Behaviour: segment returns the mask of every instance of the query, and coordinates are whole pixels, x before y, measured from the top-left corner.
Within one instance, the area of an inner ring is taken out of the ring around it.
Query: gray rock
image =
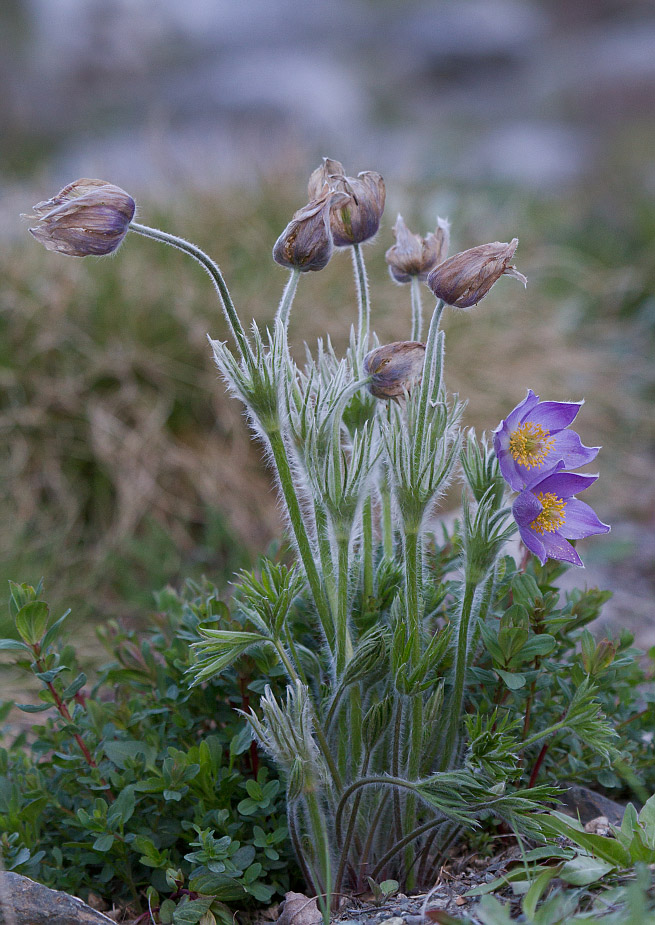
[[[8,925],[115,925],[115,921],[95,910],[78,898],[66,893],[54,890],[17,873],[0,871],[0,910],[2,921]]]
[[[624,806],[583,786],[572,785],[561,798],[566,808],[571,815],[578,817],[583,824],[602,816],[607,817],[608,821],[617,826],[621,824],[625,808]]]

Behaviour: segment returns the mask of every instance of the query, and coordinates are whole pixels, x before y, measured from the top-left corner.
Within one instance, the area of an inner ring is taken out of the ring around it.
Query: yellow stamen
[[[531,522],[530,527],[540,534],[554,532],[565,523],[566,517],[564,510],[566,506],[566,502],[553,493],[550,492],[545,494],[539,493],[536,497],[542,503],[543,508],[539,515]]]
[[[515,461],[529,469],[540,466],[545,460],[554,446],[555,438],[550,436],[550,431],[542,429],[540,425],[527,421],[511,433],[509,443],[511,453]]]

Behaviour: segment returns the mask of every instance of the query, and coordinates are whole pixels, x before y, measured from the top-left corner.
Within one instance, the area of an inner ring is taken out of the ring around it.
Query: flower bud
[[[430,271],[444,261],[448,252],[450,236],[450,226],[447,221],[438,217],[436,231],[423,238],[419,235],[411,232],[399,213],[393,229],[397,243],[388,249],[385,256],[392,279],[399,283],[409,283],[414,275],[421,280],[426,279]]]
[[[391,697],[387,696],[383,700],[373,703],[364,716],[362,722],[362,730],[365,747],[370,751],[384,734],[387,730],[392,721],[393,705],[393,701]]]
[[[52,199],[39,203],[33,207],[34,214],[27,217],[39,219],[39,224],[29,232],[49,250],[72,256],[104,255],[112,253],[118,248],[127,232],[135,211],[135,202],[125,191],[116,186],[98,179],[79,179],[65,187]]]
[[[448,259],[431,271],[427,278],[427,284],[436,296],[449,305],[461,308],[467,308],[476,304],[487,294],[495,282],[504,274],[515,278],[527,286],[527,278],[509,263],[518,245],[518,239],[514,238],[509,244],[496,242],[478,246],[457,254]]]
[[[332,205],[330,216],[330,225],[335,246],[344,247],[363,242],[376,234],[384,208],[386,194],[384,181],[380,174],[372,171],[360,172],[356,178],[346,176],[342,164],[329,158],[324,158],[322,166],[313,171],[310,177],[308,188],[310,198],[317,198],[325,188],[347,194],[347,201]]]
[[[329,261],[334,248],[330,226],[330,210],[332,206],[348,203],[347,195],[326,189],[294,214],[292,219],[276,242],[273,249],[273,259],[280,265],[303,272],[318,271],[324,268]]]
[[[376,348],[367,354],[364,360],[364,371],[372,377],[368,385],[368,389],[374,397],[388,399],[401,397],[420,381],[425,359],[425,345],[419,342],[396,342]]]

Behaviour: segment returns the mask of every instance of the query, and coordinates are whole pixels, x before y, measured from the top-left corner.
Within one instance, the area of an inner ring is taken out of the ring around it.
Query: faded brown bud
[[[363,363],[365,372],[372,377],[367,387],[371,394],[378,398],[388,399],[401,397],[420,381],[423,370],[425,355],[425,345],[419,342],[395,342],[377,348],[367,354]]]
[[[329,261],[334,248],[330,226],[330,211],[333,206],[346,203],[348,199],[347,195],[325,188],[322,193],[296,212],[289,223],[276,242],[273,249],[273,259],[280,265],[303,272],[318,271],[324,268]]]
[[[125,191],[116,186],[98,179],[79,179],[65,187],[52,199],[39,203],[33,207],[34,214],[26,217],[39,219],[39,225],[29,229],[30,233],[48,249],[71,256],[106,255],[116,251],[126,234],[135,212],[135,202]]]
[[[384,208],[386,194],[384,181],[380,174],[372,171],[360,172],[356,178],[346,176],[342,163],[325,157],[322,165],[311,174],[308,186],[309,198],[316,198],[326,187],[344,193],[349,197],[347,201],[333,205],[330,217],[331,230],[335,246],[344,247],[363,242],[376,234]]]
[[[436,230],[423,238],[419,235],[411,232],[399,213],[393,229],[397,243],[388,249],[385,256],[392,278],[399,283],[409,283],[412,277],[417,277],[421,280],[425,280],[431,270],[443,262],[447,256],[450,238],[450,224],[445,220],[438,217]]]
[[[504,274],[517,279],[527,286],[527,278],[509,263],[518,245],[518,239],[514,238],[509,244],[496,242],[478,246],[457,254],[446,260],[430,272],[427,278],[427,284],[436,296],[449,305],[461,308],[467,308],[476,304],[486,295],[497,280]]]

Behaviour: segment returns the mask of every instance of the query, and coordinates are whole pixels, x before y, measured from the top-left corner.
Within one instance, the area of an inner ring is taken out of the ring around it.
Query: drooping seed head
[[[391,399],[400,398],[419,382],[422,375],[425,357],[425,345],[419,342],[395,342],[377,348],[367,354],[364,360],[364,370],[371,378],[367,388],[376,398]]]
[[[438,216],[436,232],[428,234],[425,238],[411,232],[399,213],[393,229],[397,242],[387,250],[385,257],[392,279],[399,283],[410,283],[412,276],[424,281],[431,270],[443,262],[447,256],[450,238],[450,224]]]
[[[509,263],[518,245],[518,239],[514,238],[510,243],[495,242],[478,246],[457,254],[446,260],[430,272],[426,282],[434,294],[448,305],[461,308],[467,308],[476,304],[483,298],[502,275],[509,275],[527,285],[527,278]]]
[[[346,202],[333,203],[330,215],[330,223],[335,246],[344,247],[363,242],[376,235],[384,208],[386,193],[384,181],[379,173],[372,171],[360,172],[356,178],[346,176],[343,166],[339,161],[324,157],[322,165],[311,174],[308,186],[309,198],[317,198],[326,188],[346,194],[348,198]]]
[[[39,223],[28,231],[49,250],[77,257],[105,255],[112,253],[118,248],[126,234],[135,212],[135,202],[123,189],[98,179],[79,179],[65,187],[52,199],[39,203],[33,207],[33,214],[26,217],[39,219]]]
[[[318,271],[324,268],[331,258],[334,247],[330,225],[330,208],[347,203],[348,198],[345,194],[330,190],[326,187],[319,196],[313,199],[294,214],[291,220],[276,242],[273,249],[273,259],[280,265],[303,272]]]

